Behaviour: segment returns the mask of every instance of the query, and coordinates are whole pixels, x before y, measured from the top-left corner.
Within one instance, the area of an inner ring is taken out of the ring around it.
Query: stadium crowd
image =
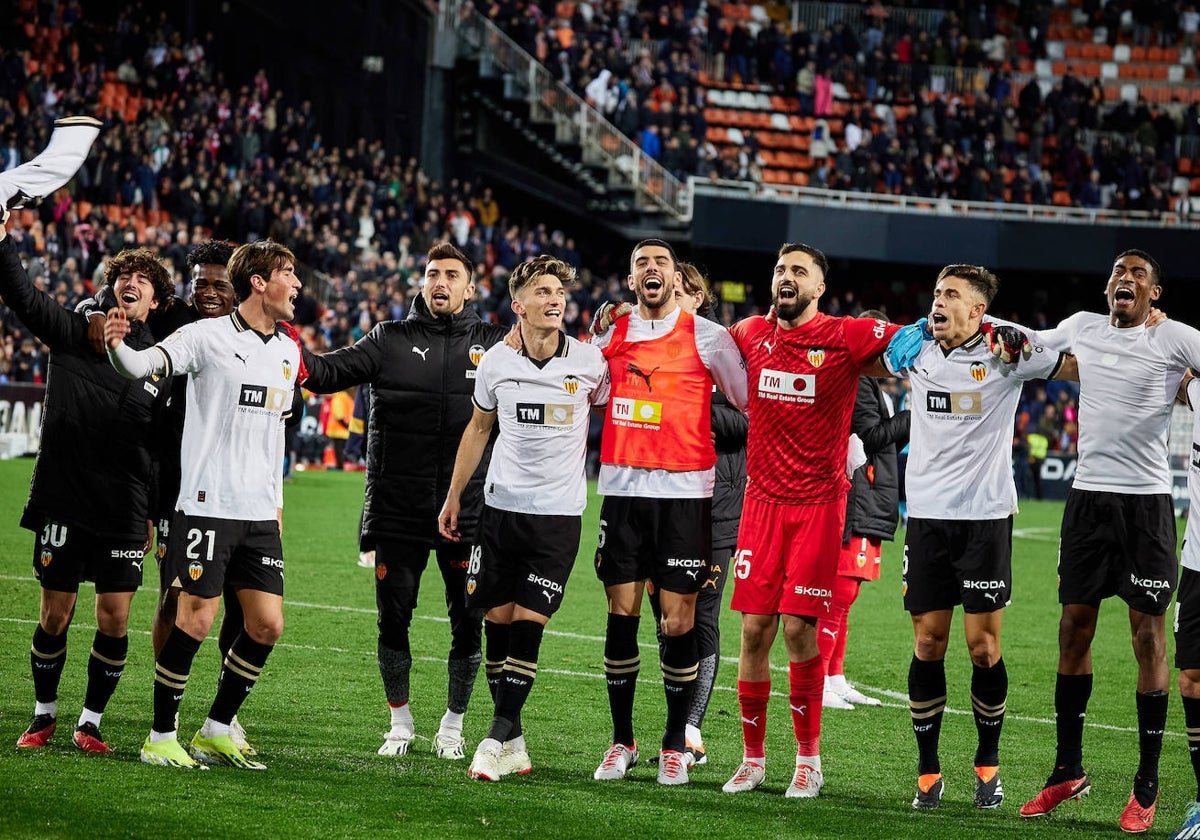
[[[809,32],[802,19],[793,27],[779,17],[724,16],[721,4],[639,4],[636,10],[617,2],[558,2],[552,11],[516,0],[480,2],[481,10],[674,175],[761,181],[765,164],[755,132],[743,132],[745,142],[721,146],[708,138],[708,89],[737,83],[744,89],[777,91],[791,98],[800,117],[817,117],[809,149],[814,163],[808,185],[835,189],[998,202],[1051,204],[1059,191],[1077,206],[1162,213],[1177,209],[1190,213],[1186,178],[1179,180],[1177,139],[1200,136],[1200,104],[1108,101],[1100,78],[1084,78],[1069,64],[1044,94],[1039,84],[1014,80],[1014,67],[1046,56],[1052,4],[1035,2],[1014,7],[980,2],[922,4],[946,9],[934,27],[922,28],[917,15],[864,0],[860,17]],[[1176,3],[1134,3],[1127,27],[1121,23],[1127,2],[1085,3],[1090,25],[1106,26],[1108,42],[1171,47],[1193,45],[1198,15]],[[987,72],[986,85],[967,95],[948,92],[939,68]],[[834,90],[849,107],[834,121]]]

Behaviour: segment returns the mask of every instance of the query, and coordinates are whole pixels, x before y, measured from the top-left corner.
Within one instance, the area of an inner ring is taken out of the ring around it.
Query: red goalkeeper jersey
[[[849,484],[845,471],[850,426],[861,368],[884,351],[898,327],[881,321],[847,317],[835,318],[820,313],[800,327],[785,331],[758,315],[735,324],[730,330],[747,364],[750,428],[747,446],[747,495],[763,500],[791,504],[825,503],[848,493]]]

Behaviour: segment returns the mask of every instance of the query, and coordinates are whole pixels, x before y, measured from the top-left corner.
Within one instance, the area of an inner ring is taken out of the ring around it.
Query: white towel
[[[85,162],[90,147],[99,133],[102,123],[93,117],[74,116],[57,120],[48,146],[33,160],[0,174],[0,209],[30,206],[48,196],[68,182]]]

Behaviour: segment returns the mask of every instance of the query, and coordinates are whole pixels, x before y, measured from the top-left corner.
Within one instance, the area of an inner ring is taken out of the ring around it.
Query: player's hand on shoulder
[[[1021,360],[1028,360],[1032,353],[1032,348],[1027,336],[1022,330],[1012,325],[984,322],[980,328],[987,340],[989,349],[994,358],[1004,364],[1016,364]]]
[[[914,323],[900,328],[893,336],[889,343],[885,354],[889,368],[898,373],[912,368],[925,343],[933,340],[933,336],[928,329],[928,318],[922,318]]]
[[[1168,320],[1169,316],[1164,312],[1156,307],[1151,307],[1146,321],[1144,326],[1151,327],[1156,326]]]
[[[621,318],[628,316],[634,309],[628,302],[605,302],[598,307],[589,327],[590,334],[594,336],[602,336]]]
[[[522,348],[522,342],[519,325],[514,323],[510,330],[504,337],[503,342],[507,347],[519,352]]]

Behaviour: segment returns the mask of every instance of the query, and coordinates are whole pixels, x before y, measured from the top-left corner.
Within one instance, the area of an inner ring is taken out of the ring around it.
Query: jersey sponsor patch
[[[758,395],[763,398],[787,402],[810,404],[815,402],[816,376],[812,374],[800,374],[765,368],[760,371],[758,386]],[[822,364],[824,360],[824,351],[820,351]]]
[[[238,402],[241,410],[258,411],[281,412],[286,408],[290,407],[292,393],[283,389],[251,384],[242,384],[239,389],[239,397]]]
[[[571,426],[574,420],[574,406],[567,404],[516,403],[517,419],[519,423],[526,425]]]
[[[982,414],[982,394],[978,392],[952,392],[930,391],[927,395],[927,412],[936,415],[949,415],[948,419],[979,419]]]
[[[625,398],[613,398],[612,403],[612,414],[613,422],[619,425],[628,426],[636,428],[657,428],[661,426],[662,420],[662,402]]]

